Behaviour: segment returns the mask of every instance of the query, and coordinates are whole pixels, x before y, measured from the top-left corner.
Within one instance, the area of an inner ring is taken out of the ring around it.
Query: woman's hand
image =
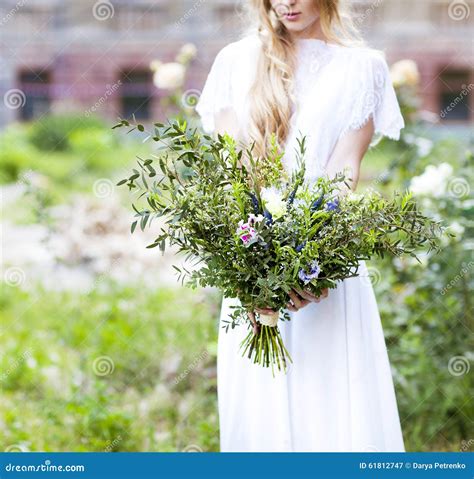
[[[318,303],[321,299],[327,298],[329,292],[328,288],[324,288],[320,296],[314,296],[309,290],[293,289],[289,294],[291,301],[287,305],[287,309],[293,312],[298,311],[312,302]]]
[[[327,298],[329,290],[326,287],[322,292],[320,296],[316,296],[312,294],[309,290],[303,290],[297,289],[292,290],[289,294],[291,301],[287,303],[287,309],[293,312],[295,312],[313,302],[317,303],[322,299]],[[256,313],[266,315],[270,315],[276,312],[270,308],[254,308]]]

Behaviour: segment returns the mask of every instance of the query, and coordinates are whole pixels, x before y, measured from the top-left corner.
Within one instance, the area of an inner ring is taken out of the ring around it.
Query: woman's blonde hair
[[[293,77],[296,64],[296,46],[290,34],[273,10],[270,0],[248,0],[247,5],[248,12],[253,18],[257,17],[257,25],[253,25],[246,33],[257,32],[262,43],[262,48],[259,56],[255,81],[250,91],[250,122],[248,126],[248,134],[250,141],[255,142],[254,154],[258,156],[265,156],[268,151],[271,135],[275,134],[278,145],[282,146],[289,135],[290,119],[296,106],[297,107],[293,91]],[[319,8],[321,29],[328,42],[346,45],[362,44],[362,42],[349,14],[342,8],[340,0],[313,0]]]

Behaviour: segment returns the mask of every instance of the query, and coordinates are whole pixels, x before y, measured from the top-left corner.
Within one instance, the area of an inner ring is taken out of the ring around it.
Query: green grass
[[[32,451],[177,451],[194,444],[206,451],[218,451],[215,364],[218,298],[214,295],[182,289],[145,292],[138,289],[116,289],[108,293],[95,291],[90,294],[48,293],[37,290],[34,295],[6,286],[1,293],[4,333],[1,338],[2,391],[0,405],[2,421],[0,449],[19,446]]]
[[[205,451],[219,451],[216,382],[216,347],[219,298],[217,293],[176,288],[147,291],[139,287],[107,289],[101,286],[89,294],[45,292],[38,288],[31,294],[12,287],[4,287],[0,294],[3,331],[0,341],[1,358],[0,433],[0,450],[19,447],[31,451],[177,451],[196,446]],[[389,341],[389,351],[393,367],[412,380],[409,384],[396,378],[397,391],[406,447],[408,451],[459,451],[466,436],[459,437],[460,425],[453,421],[468,420],[462,413],[447,419],[441,401],[446,401],[449,388],[458,388],[468,379],[452,377],[445,370],[446,392],[432,388],[430,381],[422,382],[428,370],[444,373],[444,363],[433,369],[436,358],[430,356],[423,362],[423,338],[414,331],[404,335],[419,342],[414,345]],[[402,334],[403,325],[385,324],[389,337]],[[419,358],[407,363],[412,346],[420,352]],[[454,402],[453,411],[462,405]],[[465,415],[469,406],[463,405]]]

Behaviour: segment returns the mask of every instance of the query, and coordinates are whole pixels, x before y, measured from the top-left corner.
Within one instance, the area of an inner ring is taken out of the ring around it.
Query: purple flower
[[[339,202],[338,198],[333,199],[335,200],[331,200],[326,203],[326,209],[329,211],[335,211],[339,210]]]
[[[295,248],[295,251],[299,253],[299,251],[300,253],[306,244],[306,239],[304,242],[299,245]]]
[[[311,281],[313,279],[318,278],[319,274],[320,274],[321,270],[316,260],[313,260],[310,265],[310,269],[309,272],[305,271],[304,269],[300,269],[298,275],[300,280],[303,281],[305,285]]]
[[[255,194],[251,192],[249,194],[251,198],[252,205],[254,212],[255,216],[256,215],[258,214],[260,209],[258,200]]]
[[[254,243],[258,241],[258,235],[255,229],[247,223],[240,223],[237,229],[237,233],[245,246],[247,247]]]
[[[263,221],[264,217],[262,215],[258,215],[250,214],[247,221],[248,222],[240,221],[238,225],[237,232],[245,247],[247,247],[259,240],[258,234],[254,226],[259,222]]]
[[[322,203],[324,198],[324,194],[321,194],[321,195],[318,199],[314,201],[311,207],[311,212],[314,212],[318,210]]]

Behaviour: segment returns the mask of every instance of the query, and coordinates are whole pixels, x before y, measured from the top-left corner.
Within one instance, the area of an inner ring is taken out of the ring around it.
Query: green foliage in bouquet
[[[334,178],[322,177],[311,183],[305,180],[305,138],[299,139],[299,149],[295,152],[298,166],[290,173],[285,172],[280,151],[273,137],[268,159],[253,156],[253,147],[240,148],[229,135],[218,135],[215,139],[187,126],[186,122],[155,123],[153,132],[147,132],[142,124],[132,125],[124,120],[114,127],[127,126],[145,133],[158,144],[160,153],[156,158],[138,159],[138,169],[117,184],[138,190],[147,203],[145,208],[134,207],[136,219],[132,225],[132,233],[139,224],[142,230],[156,217],[165,217],[165,226],[150,247],[158,247],[164,252],[167,244],[175,246],[190,259],[195,259],[200,268],[192,271],[176,267],[182,281],[191,287],[210,286],[219,288],[226,297],[239,298],[240,304],[229,317],[226,329],[245,323],[250,330],[242,345],[244,355],[261,365],[285,370],[291,358],[283,343],[277,324],[279,319],[290,320],[286,307],[291,289],[306,289],[318,297],[324,288],[335,288],[339,281],[356,276],[360,261],[387,254],[416,256],[415,252],[421,245],[430,250],[435,249],[442,227],[422,214],[409,193],[395,194],[394,199],[387,199],[374,192],[358,195],[352,193],[344,175],[340,174]],[[257,315],[258,322],[247,314],[258,308],[271,308],[279,313],[274,316]]]

